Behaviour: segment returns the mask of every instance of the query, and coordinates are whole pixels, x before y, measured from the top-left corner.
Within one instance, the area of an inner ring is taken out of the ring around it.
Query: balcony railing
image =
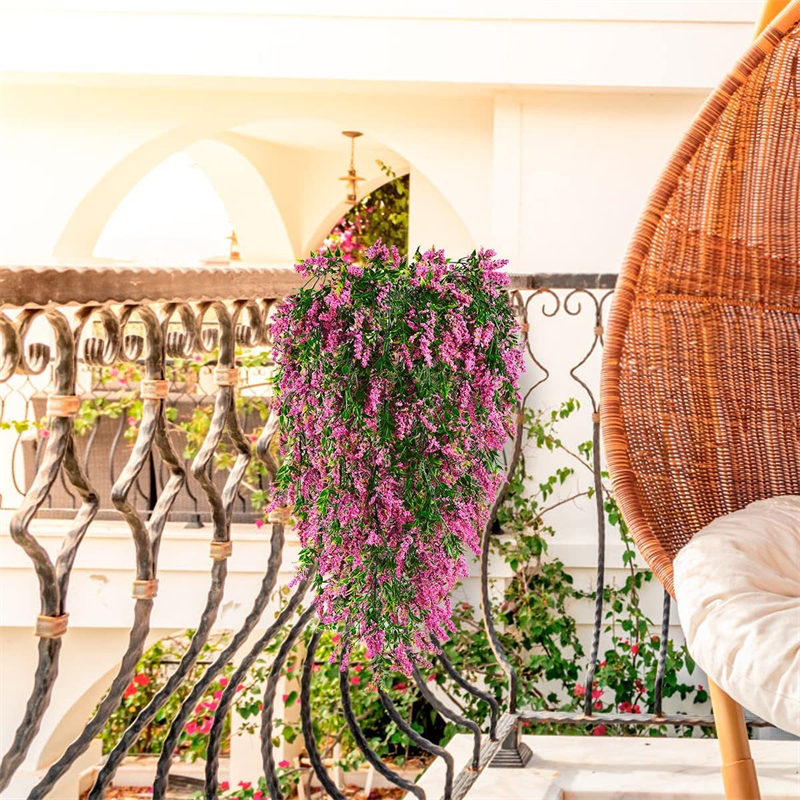
[[[298,285],[294,272],[245,269],[3,268],[0,272],[2,359],[0,370],[0,422],[5,423],[3,506],[12,509],[9,534],[27,555],[39,579],[41,608],[34,625],[39,638],[38,665],[26,711],[0,769],[0,787],[7,785],[34,740],[56,682],[61,645],[68,626],[70,572],[83,539],[95,519],[109,516],[126,521],[135,545],[135,621],[115,678],[86,728],[50,768],[29,797],[42,798],[91,743],[120,703],[143,651],[158,590],[159,547],[167,519],[209,528],[211,566],[208,598],[188,649],[160,690],[106,758],[89,798],[99,799],[143,727],[193,671],[224,599],[232,523],[260,518],[252,500],[267,498],[277,465],[273,440],[277,421],[269,414],[270,316],[279,299]],[[466,720],[415,673],[420,693],[443,717],[473,732],[475,757],[468,768],[448,780],[445,798],[463,798],[484,767],[524,765],[528,752],[520,737],[525,722],[559,725],[616,724],[629,727],[713,725],[712,717],[669,714],[663,708],[670,616],[669,596],[664,594],[658,672],[651,713],[596,713],[591,695],[605,624],[607,491],[603,475],[596,383],[604,320],[614,283],[614,275],[514,275],[508,297],[523,322],[529,362],[523,403],[530,405],[549,384],[554,363],[590,416],[585,416],[591,509],[588,524],[596,535],[594,611],[584,708],[570,713],[520,707],[518,676],[502,649],[490,595],[490,541],[498,531],[499,496],[483,538],[480,578],[483,621],[496,660],[508,676],[502,703],[465,679],[443,655],[439,658],[450,681],[489,704],[489,719]],[[270,559],[246,620],[195,683],[172,726],[159,762],[154,797],[164,798],[177,739],[198,698],[235,657],[237,665],[216,711],[207,754],[205,797],[216,798],[223,722],[238,682],[285,625],[293,623],[272,664],[267,678],[261,729],[264,774],[272,798],[282,798],[273,754],[272,711],[282,666],[313,614],[310,606],[299,614],[311,578],[301,581],[276,620],[249,650],[242,651],[276,588],[284,544],[284,519],[276,515],[262,531],[271,539]],[[319,630],[306,647],[300,694],[302,731],[312,768],[331,797],[343,797],[328,775],[313,737],[310,685]],[[423,798],[421,790],[392,771],[372,752],[353,712],[347,672],[340,673],[341,704],[353,738],[367,760],[390,781]],[[30,530],[33,520],[50,516],[70,520],[59,555],[52,559]],[[445,758],[442,750],[419,735],[381,693],[387,715],[418,747]],[[508,445],[507,468],[511,476],[524,457],[524,414],[520,414],[516,439]],[[561,333],[537,334],[540,321],[570,325],[572,346],[566,349]],[[76,433],[82,420],[89,430]]]

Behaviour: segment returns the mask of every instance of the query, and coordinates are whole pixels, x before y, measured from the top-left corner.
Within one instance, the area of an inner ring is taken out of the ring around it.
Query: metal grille
[[[248,270],[243,294],[232,301],[226,294],[238,284],[236,270],[221,271],[216,283],[205,274],[202,299],[192,293],[192,273],[178,270],[157,280],[174,288],[169,302],[152,303],[131,292],[137,302],[119,303],[127,287],[116,283],[114,300],[85,302],[68,270],[56,273],[53,296],[85,303],[76,309],[41,305],[19,293],[37,277],[34,270],[4,270],[0,282],[11,288],[0,316],[2,340],[2,420],[16,418],[15,408],[32,421],[46,416],[46,434],[30,440],[20,432],[14,446],[14,482],[23,497],[10,522],[10,535],[28,556],[41,584],[38,657],[33,689],[15,738],[0,767],[0,788],[7,786],[36,735],[56,681],[61,644],[69,610],[68,586],[74,558],[92,521],[105,513],[125,519],[135,545],[135,618],[128,645],[109,690],[81,734],[51,767],[29,797],[42,799],[95,738],[119,704],[144,649],[157,590],[159,545],[168,518],[209,527],[211,566],[206,603],[187,651],[105,760],[89,798],[102,799],[128,749],[194,667],[213,628],[224,596],[233,521],[253,519],[243,481],[254,454],[248,436],[257,424],[237,406],[237,378],[250,386],[264,377],[245,367],[248,355],[269,351],[269,311],[292,282],[284,275],[273,290],[266,283],[252,294],[253,277]],[[518,707],[518,678],[500,643],[490,601],[489,551],[502,493],[484,533],[480,575],[483,622],[496,659],[508,677],[508,689],[502,703],[465,679],[443,655],[438,658],[450,681],[490,704],[489,720],[467,720],[431,690],[417,672],[413,677],[423,698],[445,719],[456,723],[473,735],[474,747],[470,764],[456,775],[451,756],[408,726],[384,692],[380,696],[387,714],[417,746],[445,760],[448,769],[444,798],[462,798],[488,764],[523,765],[528,751],[520,741],[523,723],[584,724],[600,722],[632,726],[713,725],[712,717],[665,716],[662,707],[670,608],[665,594],[654,714],[594,714],[590,690],[582,714],[536,711]],[[593,635],[585,686],[593,686],[603,628],[606,530],[597,400],[587,370],[602,346],[604,316],[614,281],[613,275],[523,275],[514,276],[508,298],[522,319],[530,368],[523,403],[529,405],[552,374],[543,352],[560,358],[557,346],[536,339],[534,317],[574,319],[587,333],[580,357],[567,371],[585,406],[591,409],[591,464],[597,555]],[[170,729],[158,765],[153,797],[164,798],[180,732],[207,687],[237,655],[238,665],[222,695],[210,733],[204,791],[206,798],[216,798],[223,723],[240,680],[285,626],[292,625],[271,664],[266,683],[261,724],[263,768],[271,798],[282,798],[273,753],[273,707],[283,664],[306,626],[314,623],[311,609],[298,614],[312,576],[299,583],[277,619],[245,653],[240,652],[262,615],[277,584],[284,543],[284,524],[277,520],[271,524],[269,562],[247,618],[193,686]],[[71,416],[85,397],[119,398],[120,385],[97,384],[97,369],[122,362],[137,367],[141,410],[131,447],[122,447],[125,413],[116,429],[77,436]],[[301,726],[312,769],[331,798],[343,797],[324,768],[313,734],[310,694],[312,667],[321,631],[316,630],[306,648],[301,687]],[[341,704],[353,738],[367,760],[391,782],[424,799],[424,791],[395,773],[372,751],[353,712],[347,671],[340,679]],[[183,407],[209,407],[208,431],[191,459],[184,458],[185,443],[176,427]],[[32,520],[55,514],[71,520],[61,551],[53,560],[30,531]],[[266,492],[277,468],[270,451],[277,420],[270,415],[260,433],[254,453],[263,464],[263,481],[256,488]],[[169,379],[177,364],[198,359],[201,389],[192,393]],[[509,445],[507,469],[511,475],[523,457],[523,419],[520,413],[516,439]],[[230,464],[224,472],[213,469],[214,457],[224,446],[230,451]],[[40,341],[45,322],[52,345]]]

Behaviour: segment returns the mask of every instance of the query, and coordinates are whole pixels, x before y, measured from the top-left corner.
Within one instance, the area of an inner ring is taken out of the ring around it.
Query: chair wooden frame
[[[798,55],[800,51],[800,0],[768,0],[754,42],[702,108],[660,178],[637,229],[619,277],[605,335],[601,391],[601,421],[605,451],[616,499],[641,553],[667,591],[674,597],[673,558],[695,533],[717,517],[769,496],[800,493],[800,369],[791,368],[800,361],[800,177],[800,147]],[[756,800],[760,796],[741,706],[717,686],[710,685],[723,764],[722,771],[727,800]]]

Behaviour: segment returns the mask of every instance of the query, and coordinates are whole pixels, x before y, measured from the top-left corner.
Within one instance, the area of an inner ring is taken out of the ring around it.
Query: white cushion
[[[683,630],[692,656],[713,681],[744,707],[780,728],[800,735],[800,496],[783,496],[753,503],[741,510],[717,519],[697,534],[678,554],[674,563],[675,590]]]

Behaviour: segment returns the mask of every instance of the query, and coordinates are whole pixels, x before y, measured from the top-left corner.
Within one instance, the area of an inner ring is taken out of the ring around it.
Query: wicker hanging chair
[[[639,550],[665,588],[674,596],[673,559],[695,534],[717,518],[741,509],[753,501],[784,495],[800,495],[800,73],[800,0],[768,3],[764,30],[718,89],[708,99],[664,171],[639,224],[620,275],[606,331],[601,394],[601,416],[606,457],[615,494]],[[723,759],[723,775],[728,798],[758,798],[758,790],[740,707],[712,684],[712,696]]]

